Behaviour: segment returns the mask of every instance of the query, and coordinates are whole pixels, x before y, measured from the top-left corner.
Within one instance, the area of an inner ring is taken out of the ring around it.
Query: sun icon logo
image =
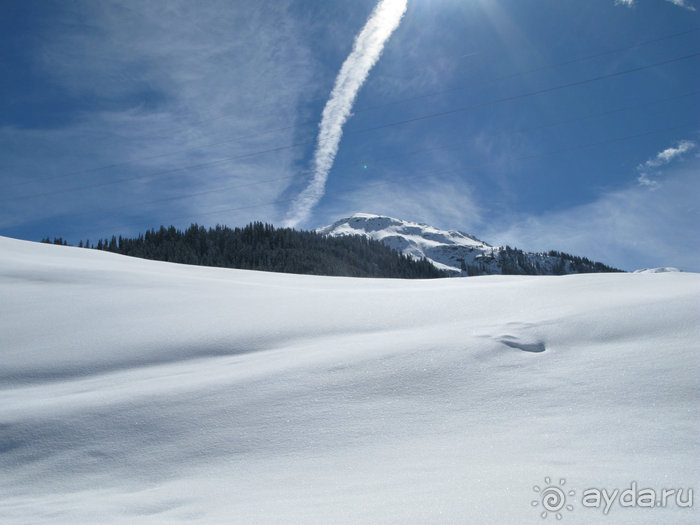
[[[564,487],[566,481],[563,477],[559,481],[559,486],[552,484],[551,477],[545,477],[544,480],[546,485],[542,488],[537,485],[533,486],[533,491],[540,495],[539,500],[532,500],[531,505],[535,507],[541,504],[544,510],[540,515],[543,520],[551,513],[554,514],[557,520],[561,520],[563,516],[560,510],[565,509],[572,512],[575,508],[570,504],[566,505],[566,496],[575,496],[575,490],[570,490],[566,493]]]

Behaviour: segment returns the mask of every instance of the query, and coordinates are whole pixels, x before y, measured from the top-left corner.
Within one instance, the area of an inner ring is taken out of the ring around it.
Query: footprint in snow
[[[525,343],[521,342],[515,337],[506,335],[497,340],[505,345],[509,347],[518,349],[523,351],[537,353],[543,352],[546,350],[544,342]]]

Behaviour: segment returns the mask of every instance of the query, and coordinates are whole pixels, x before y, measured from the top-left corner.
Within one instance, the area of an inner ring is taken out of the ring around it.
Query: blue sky
[[[625,269],[667,265],[700,272],[699,197],[700,20],[693,0],[409,0],[406,12],[357,95],[321,199],[300,227],[315,228],[360,211],[388,215],[470,233],[492,244],[507,244],[531,251],[553,249],[584,255]],[[33,240],[60,235],[72,242],[118,234],[131,235],[162,224],[243,225],[255,219],[281,225],[310,180],[320,117],[341,67],[377,2],[373,0],[167,1],[73,2],[24,0],[0,5],[0,155],[0,235]]]

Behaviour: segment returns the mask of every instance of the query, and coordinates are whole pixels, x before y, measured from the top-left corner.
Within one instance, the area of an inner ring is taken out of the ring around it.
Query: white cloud
[[[695,142],[688,140],[681,140],[676,147],[670,147],[660,152],[654,157],[639,165],[637,169],[640,174],[637,179],[640,185],[646,186],[652,188],[658,187],[659,183],[650,177],[662,175],[656,168],[667,165],[683,156],[686,153],[692,150],[697,146]],[[653,175],[649,172],[652,170],[657,170]]]
[[[666,0],[666,1],[675,5],[692,11],[697,10],[690,4],[689,4],[688,0]],[[615,5],[622,5],[628,7],[632,7],[635,3],[636,0],[615,0]]]
[[[314,155],[314,174],[310,183],[293,204],[289,214],[288,225],[294,226],[308,219],[313,208],[323,196],[328,175],[334,161],[343,132],[343,127],[350,114],[359,90],[364,83],[370,71],[378,60],[388,39],[398,26],[407,6],[406,0],[381,0],[372,13],[362,30],[356,37],[352,51],[343,64],[337,77],[330,97],[324,108],[317,141],[317,148]]]
[[[680,7],[682,7],[692,11],[693,11],[697,10],[693,6],[689,4],[687,0],[666,0],[669,2]]]
[[[644,163],[643,166],[648,167],[659,167],[668,163],[681,156],[685,153],[695,148],[696,144],[692,141],[686,140],[681,140],[676,147],[670,147],[658,153],[655,158],[649,160]]]
[[[647,173],[643,172],[638,176],[637,180],[640,185],[646,186],[653,189],[653,188],[657,188],[660,184],[656,181],[651,179]]]

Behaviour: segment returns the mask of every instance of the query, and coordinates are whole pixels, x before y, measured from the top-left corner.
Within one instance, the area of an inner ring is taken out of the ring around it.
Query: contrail
[[[362,30],[356,37],[352,51],[343,64],[335,82],[332,92],[323,110],[313,162],[313,179],[291,206],[286,224],[292,227],[307,220],[313,208],[323,196],[328,175],[334,161],[342,135],[342,129],[350,114],[358,92],[372,68],[378,60],[388,39],[400,23],[402,17],[406,10],[407,0],[381,0],[374,9]]]

